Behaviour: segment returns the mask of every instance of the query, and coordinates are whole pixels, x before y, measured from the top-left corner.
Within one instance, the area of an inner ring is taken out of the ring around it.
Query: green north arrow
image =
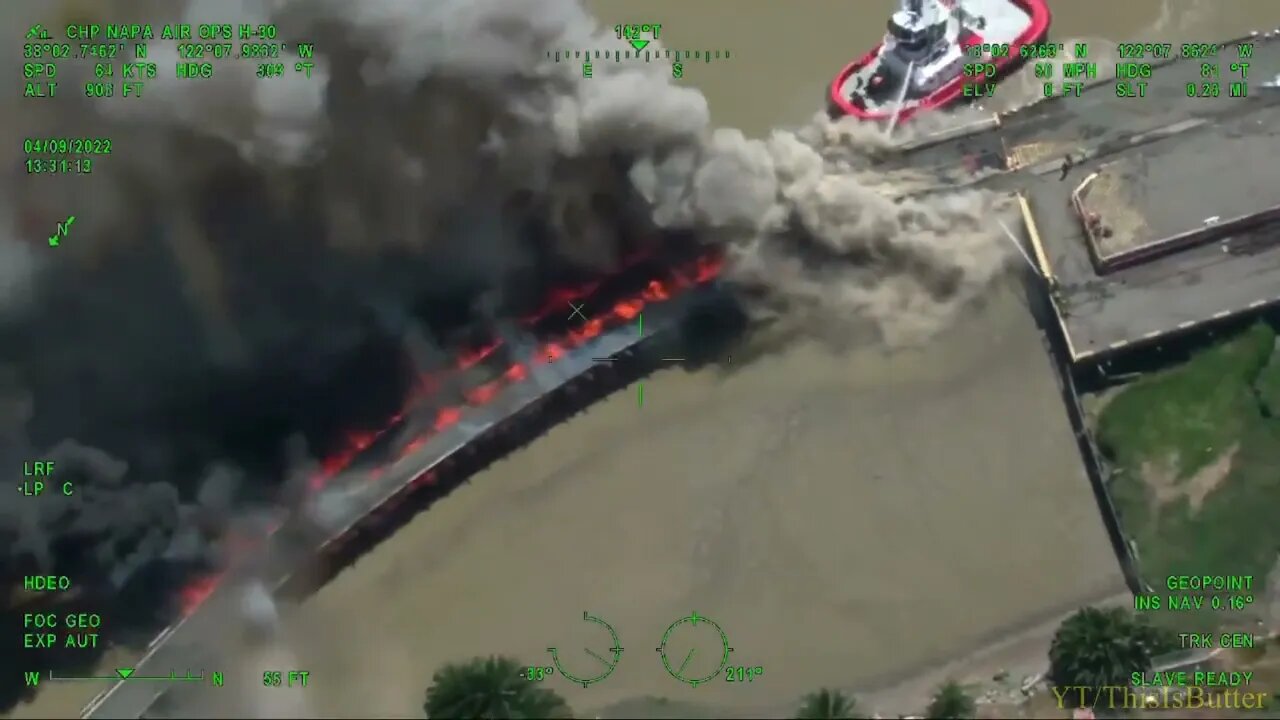
[[[135,668],[124,667],[122,668],[116,668],[115,673],[123,680],[127,679],[133,675],[135,671]]]
[[[634,39],[629,41],[632,47],[637,51],[643,50],[651,41],[647,40]]]
[[[60,240],[68,237],[72,226],[76,220],[75,216],[71,216],[64,222],[58,223],[55,234],[48,237],[48,242],[50,247],[58,247]]]

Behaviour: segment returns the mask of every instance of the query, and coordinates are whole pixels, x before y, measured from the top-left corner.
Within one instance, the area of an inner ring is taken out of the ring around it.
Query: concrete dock
[[[1022,191],[1028,235],[1046,261],[1045,271],[1074,362],[1091,360],[1280,302],[1280,220],[1275,213],[1280,176],[1275,163],[1259,162],[1255,158],[1280,156],[1280,103],[1246,109],[1225,122],[1202,126],[1180,138],[1161,141],[1123,155],[1092,160],[1072,172],[1065,182],[1039,177]],[[1096,239],[1071,197],[1077,189],[1102,180],[1116,184],[1085,197],[1081,207],[1105,223],[1116,223],[1110,238]]]
[[[1083,225],[1097,269],[1102,274],[1253,229],[1275,218],[1280,199],[1275,189],[1280,186],[1280,163],[1256,162],[1252,154],[1269,145],[1263,126],[1275,121],[1275,109],[1269,113],[1251,113],[1206,127],[1190,135],[1195,141],[1176,143],[1170,149],[1159,145],[1143,148],[1112,161],[1101,162],[1071,191],[1072,203]],[[1243,167],[1247,167],[1248,184],[1233,181]],[[1195,170],[1187,178],[1189,166]]]
[[[1220,44],[1219,60],[1179,59],[1154,65],[1142,98],[1121,96],[1114,79],[1094,82],[1078,97],[1056,97],[972,124],[972,130],[914,139],[894,163],[933,171],[943,192],[957,186],[1012,192],[1019,196],[1026,237],[1048,286],[1074,363],[1090,362],[1280,302],[1280,165],[1280,89],[1263,86],[1280,75],[1280,35],[1273,33]],[[1247,97],[1229,97],[1230,84],[1240,78],[1240,55],[1248,55]]]

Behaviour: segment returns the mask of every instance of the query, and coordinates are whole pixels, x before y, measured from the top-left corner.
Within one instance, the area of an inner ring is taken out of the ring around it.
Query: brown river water
[[[378,683],[344,683],[315,699],[330,712],[355,715],[365,707],[407,716],[416,710],[425,669],[459,655],[494,649],[537,660],[549,644],[574,642],[584,609],[616,626],[628,653],[610,679],[586,689],[556,683],[580,716],[790,716],[796,697],[819,685],[864,690],[893,685],[989,643],[1046,623],[1083,604],[1125,591],[1083,473],[1040,338],[1016,290],[1000,288],[983,309],[922,348],[887,352],[874,348],[838,355],[801,341],[733,373],[668,371],[647,379],[642,412],[629,391],[606,400],[460,490],[320,593],[302,611],[324,625],[379,595],[378,619],[356,617],[342,635],[346,656],[332,658],[331,672],[358,672],[361,645],[395,657],[397,693]],[[592,0],[587,3],[603,24],[661,23],[667,48],[729,50],[732,59],[687,67],[684,81],[706,93],[715,121],[759,136],[775,126],[801,124],[823,107],[825,86],[837,69],[882,37],[889,0],[770,2],[762,0],[654,0],[642,4]],[[1053,33],[1057,39],[1207,41],[1280,24],[1280,2],[1058,2]],[[690,688],[666,675],[652,652],[666,625],[695,610],[722,624],[741,662],[765,666],[763,682]],[[999,660],[1016,674],[1042,670],[1047,643],[1034,633]],[[867,697],[891,715],[919,708],[919,688]],[[529,566],[516,548],[574,548],[561,560]],[[419,622],[426,601],[449,622]],[[503,525],[501,535],[469,531],[479,523]],[[1019,428],[1039,428],[1033,437],[1012,438]],[[957,673],[983,672],[962,662]]]
[[[801,341],[732,372],[667,370],[647,379],[643,410],[631,391],[609,398],[473,480],[351,567],[289,617],[288,648],[245,657],[237,664],[250,690],[265,664],[291,663],[312,673],[312,687],[296,698],[253,701],[258,716],[421,717],[422,691],[440,663],[496,652],[543,665],[547,646],[591,645],[600,639],[580,631],[584,609],[615,626],[627,653],[610,679],[586,689],[553,679],[579,715],[788,717],[798,696],[821,685],[866,692],[905,681],[1084,604],[1123,593],[1124,587],[1094,505],[1039,335],[1012,283],[997,288],[989,301],[926,346],[890,352],[875,347],[836,354]],[[759,136],[775,126],[800,124],[824,107],[825,86],[837,70],[881,38],[892,0],[590,0],[587,4],[603,23],[661,23],[665,46],[729,51],[732,58],[689,67],[684,82],[705,92],[715,121]],[[1269,0],[1061,0],[1053,4],[1055,39],[1209,41],[1280,25],[1280,3]],[[748,685],[683,686],[665,673],[654,651],[666,627],[693,611],[719,622],[734,648],[734,664],[764,667],[764,676]],[[99,688],[69,684],[50,688],[15,717],[64,717],[75,712]],[[1003,666],[1032,673],[1044,664],[1045,639],[1035,635]],[[918,710],[918,696],[875,696],[889,716]],[[980,672],[961,663],[957,676]]]
[[[708,96],[715,120],[755,133],[807,119],[823,100],[824,87],[838,69],[882,38],[886,19],[898,0],[804,0],[784,3],[761,0],[651,0],[640,5],[609,0],[591,0],[586,3],[607,25],[629,22],[662,23],[663,42],[670,48],[729,50],[733,58],[687,71],[686,78]],[[1061,40],[1096,40],[1101,48],[1105,41],[1158,40],[1188,42],[1220,40],[1254,29],[1280,27],[1280,4],[1264,0],[1130,0],[1122,3],[1103,0],[1050,1],[1053,18],[1051,37]]]

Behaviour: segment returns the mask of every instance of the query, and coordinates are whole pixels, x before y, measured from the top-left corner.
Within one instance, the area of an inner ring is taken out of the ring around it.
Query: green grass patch
[[[1203,351],[1181,366],[1145,377],[1119,393],[1104,410],[1099,419],[1097,437],[1102,449],[1118,467],[1137,470],[1145,460],[1156,462],[1176,457],[1179,477],[1188,477],[1215,459],[1220,453],[1239,440],[1246,426],[1260,415],[1252,386],[1273,353],[1275,334],[1266,324],[1257,324],[1237,337]]]
[[[1243,574],[1255,577],[1255,588],[1260,588],[1280,549],[1280,415],[1267,411],[1270,396],[1280,405],[1280,360],[1275,351],[1276,332],[1261,322],[1241,334],[1198,353],[1182,365],[1145,377],[1120,392],[1103,410],[1097,423],[1097,441],[1116,471],[1110,489],[1125,533],[1138,544],[1141,570],[1153,587],[1163,588],[1163,579],[1171,574]],[[1235,451],[1229,470],[1215,482],[1203,482],[1200,507],[1192,507],[1193,477],[1204,470],[1197,482],[1214,475],[1206,468],[1234,447]]]
[[[1273,353],[1270,363],[1264,369],[1255,383],[1259,400],[1267,413],[1271,418],[1280,419],[1280,351]]]

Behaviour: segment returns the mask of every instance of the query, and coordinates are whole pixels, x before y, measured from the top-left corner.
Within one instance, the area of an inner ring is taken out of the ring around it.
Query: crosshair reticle
[[[691,615],[680,619],[667,628],[659,645],[656,649],[667,672],[675,679],[695,687],[715,679],[729,663],[730,654],[735,650],[730,646],[727,636],[718,624],[694,611]]]
[[[571,658],[573,664],[581,665],[583,669],[577,672],[567,669],[562,662],[561,651],[556,647],[547,647],[556,668],[563,677],[585,688],[610,676],[615,670],[623,651],[617,633],[611,625],[599,618],[583,611],[583,621],[599,627],[584,628],[592,632],[591,639],[585,640],[580,654],[576,651],[566,650],[565,656]],[[604,647],[606,637],[609,645]]]

